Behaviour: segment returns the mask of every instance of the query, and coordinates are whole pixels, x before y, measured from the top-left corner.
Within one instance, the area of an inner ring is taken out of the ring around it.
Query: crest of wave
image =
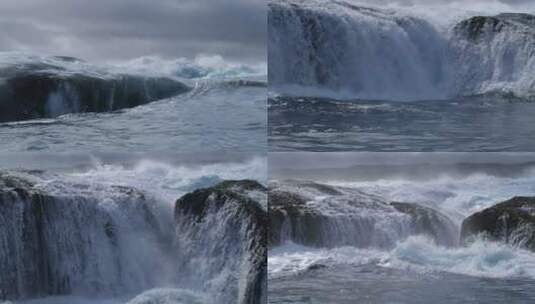
[[[262,76],[267,74],[267,68],[266,64],[261,62],[257,63],[248,64],[233,62],[226,59],[219,55],[199,55],[192,59],[183,58],[171,59],[166,59],[156,56],[148,56],[137,58],[117,65],[137,73],[138,72],[150,74],[157,73],[162,73],[166,75],[186,79],[207,79],[236,78]]]

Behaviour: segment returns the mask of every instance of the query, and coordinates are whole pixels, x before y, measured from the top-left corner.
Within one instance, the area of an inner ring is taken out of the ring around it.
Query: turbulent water
[[[266,127],[266,95],[265,68],[261,65],[240,65],[226,62],[220,57],[200,57],[194,60],[179,59],[170,60],[148,57],[125,62],[105,64],[95,64],[71,58],[43,57],[3,52],[0,56],[0,72],[2,80],[0,88],[0,105],[3,115],[9,110],[14,112],[7,119],[16,120],[18,116],[25,118],[0,124],[0,140],[3,152],[46,152],[55,153],[68,151],[72,153],[93,151],[98,152],[115,152],[132,151],[145,152],[164,151],[197,152],[200,146],[210,151],[264,151],[266,147],[265,137]],[[17,100],[17,106],[24,104],[27,108],[17,109],[11,100]],[[26,92],[34,92],[31,97]]]
[[[353,1],[317,0],[313,1],[279,0],[270,2],[269,15],[269,89],[272,94],[269,111],[269,137],[271,150],[335,151],[339,150],[398,151],[510,151],[533,150],[533,145],[524,138],[532,137],[535,130],[528,120],[535,108],[532,102],[535,82],[532,72],[535,58],[532,51],[534,43],[535,17],[528,14],[514,13],[504,14],[483,6],[470,10],[460,8],[435,6],[395,7],[380,8]]]
[[[106,159],[85,164],[78,169],[59,169],[55,166],[33,170],[12,169],[4,164],[0,177],[0,192],[2,213],[0,223],[4,228],[0,234],[0,267],[3,267],[0,282],[1,298],[21,299],[12,303],[123,303],[136,304],[159,303],[257,303],[262,292],[247,295],[247,284],[257,278],[256,265],[248,262],[263,256],[258,252],[252,252],[250,257],[240,250],[246,243],[253,248],[258,245],[257,235],[250,228],[254,223],[245,224],[247,212],[236,213],[243,208],[265,208],[265,193],[251,191],[251,199],[241,199],[244,205],[240,209],[240,198],[233,202],[235,209],[225,197],[215,201],[235,213],[234,226],[250,234],[244,236],[215,226],[200,238],[189,241],[191,254],[204,259],[206,267],[193,274],[185,270],[183,265],[188,265],[184,251],[178,249],[182,240],[196,229],[194,223],[185,218],[173,217],[174,212],[180,208],[176,200],[187,193],[199,189],[213,186],[224,180],[250,179],[265,182],[266,159],[258,156],[240,157],[241,160],[223,159],[201,162],[181,160],[176,155],[173,161],[157,161],[149,159],[124,162]],[[212,252],[202,253],[195,250],[201,240],[210,241],[217,249],[236,253],[231,258]],[[210,233],[227,237],[220,240],[209,238]],[[220,212],[220,220],[226,211],[209,210],[207,214]],[[241,281],[243,276],[240,272],[251,274],[247,281]],[[221,192],[230,195],[240,188],[237,184],[230,192]],[[243,259],[234,260],[242,254]]]
[[[0,210],[0,300],[11,300],[15,303],[123,303],[136,304],[165,303],[259,303],[266,300],[266,249],[265,245],[266,197],[264,186],[266,178],[266,64],[243,65],[228,62],[218,56],[200,56],[194,59],[168,59],[145,57],[125,62],[93,63],[70,57],[47,57],[16,53],[0,53]],[[196,190],[206,193],[205,201],[199,201]],[[201,204],[208,206],[202,214],[195,213]],[[203,224],[215,221],[221,225]]]
[[[535,256],[533,252],[504,243],[480,239],[468,244],[443,242],[453,236],[458,242],[461,222],[468,216],[514,196],[532,196],[535,192],[533,167],[527,164],[522,167],[505,165],[493,170],[474,170],[462,165],[450,171],[427,165],[419,168],[401,167],[389,172],[385,170],[371,178],[364,173],[370,170],[354,168],[352,178],[349,174],[339,174],[337,178],[328,173],[316,175],[317,183],[295,180],[275,180],[270,183],[270,215],[273,221],[281,216],[279,210],[285,210],[286,224],[279,226],[272,222],[271,230],[283,236],[271,235],[271,248],[269,252],[269,303],[276,303],[487,303],[528,303],[535,300],[535,294],[531,287],[535,282]],[[403,209],[391,202],[413,203]],[[423,214],[414,204],[433,210]],[[301,223],[308,223],[309,231],[299,231]],[[441,216],[430,221],[433,212],[438,212]],[[369,238],[382,241],[368,242]]]

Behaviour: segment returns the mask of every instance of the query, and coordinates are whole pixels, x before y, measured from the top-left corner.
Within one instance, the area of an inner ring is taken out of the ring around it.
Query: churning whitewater
[[[269,80],[274,89],[296,95],[304,93],[308,95],[321,96],[321,91],[336,93],[335,97],[355,99],[396,100],[432,100],[486,94],[510,95],[522,98],[532,98],[535,79],[531,72],[535,63],[535,57],[531,51],[535,29],[535,17],[527,14],[497,14],[493,16],[469,16],[461,11],[449,11],[450,18],[458,17],[457,22],[441,22],[424,14],[419,15],[407,9],[384,9],[362,5],[357,2],[317,0],[313,1],[281,0],[270,2],[269,45]],[[304,86],[303,90],[293,90],[291,86]]]
[[[535,130],[530,118],[535,111],[535,105],[526,102],[535,99],[535,78],[532,71],[535,67],[535,55],[532,51],[535,41],[535,16],[526,13],[503,11],[482,5],[465,8],[438,4],[418,5],[407,7],[391,5],[382,7],[357,1],[313,0],[276,0],[269,3],[268,71],[269,87],[269,138],[271,151],[410,151],[531,151],[535,146],[523,138],[531,138]]]
[[[265,187],[266,160],[261,157],[249,157],[239,161],[220,161],[202,164],[171,164],[147,159],[126,165],[119,163],[96,163],[81,170],[3,170],[0,174],[0,224],[3,228],[0,234],[0,299],[23,303],[120,303],[138,304],[161,303],[262,303],[266,296],[266,241],[267,201]]]
[[[292,179],[274,179],[269,182],[269,207],[270,225],[268,270],[270,303],[354,303],[356,298],[368,303],[504,303],[526,303],[535,299],[531,286],[535,283],[535,221],[533,203],[535,169],[531,163],[521,165],[465,164],[437,166],[428,164],[420,166],[389,165],[382,167],[364,166],[347,169],[320,170],[314,173],[306,170],[292,173]],[[295,179],[295,175],[308,173],[306,179]],[[317,181],[308,181],[315,176]]]

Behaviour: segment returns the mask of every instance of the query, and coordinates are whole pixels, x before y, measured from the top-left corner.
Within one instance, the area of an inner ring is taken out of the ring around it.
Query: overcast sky
[[[168,58],[185,57],[193,57],[199,54],[208,55],[217,54],[229,59],[250,62],[266,60],[266,5],[268,0],[16,0],[0,0],[0,51],[16,51],[20,50],[38,54],[67,55],[91,60],[106,61],[121,59],[128,59],[148,55],[157,55]],[[375,4],[383,3],[388,4],[396,3],[405,6],[415,4],[446,3],[496,5],[500,8],[506,3],[517,9],[535,7],[535,1],[531,0],[360,0]]]
[[[518,5],[532,5],[534,1],[532,0],[358,0],[362,2],[376,3],[374,4],[382,3],[386,4],[391,3],[396,3],[406,5],[429,4],[437,4],[435,3],[444,4],[448,4],[454,2],[462,3],[466,5],[469,5],[476,2],[483,3],[490,3],[497,2],[509,5],[517,6]]]
[[[213,55],[218,54],[230,59],[246,61],[265,61],[266,47],[266,0],[86,0],[1,0],[0,5],[0,51],[20,50],[35,53],[75,56],[91,60],[103,61],[133,58],[146,55],[158,55],[164,57],[193,57],[199,54]]]

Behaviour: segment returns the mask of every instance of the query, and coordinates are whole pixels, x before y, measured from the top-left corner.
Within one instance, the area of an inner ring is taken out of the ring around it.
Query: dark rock
[[[515,197],[505,201],[476,213],[470,216],[463,221],[461,231],[461,238],[462,242],[467,243],[472,241],[479,235],[491,240],[504,242],[535,251],[535,197]]]
[[[256,181],[244,180],[242,181],[225,181],[210,188],[200,189],[185,195],[178,200],[175,205],[176,235],[176,249],[179,254],[180,269],[178,270],[187,280],[186,284],[198,284],[202,286],[215,277],[220,277],[224,272],[228,277],[222,281],[223,286],[217,286],[215,292],[220,295],[220,303],[265,303],[267,295],[267,256],[266,241],[267,213],[263,205],[268,202],[261,202],[257,200],[258,192],[265,196],[266,188]],[[208,269],[205,265],[211,265]]]
[[[26,64],[23,68],[6,67],[0,68],[0,76],[2,80],[0,84],[0,122],[25,120],[39,118],[55,117],[67,113],[90,112],[104,112],[133,107],[186,92],[190,89],[187,86],[177,81],[168,78],[158,77],[148,77],[118,74],[101,77],[90,74],[69,73],[62,73],[63,68],[43,63]]]
[[[455,27],[455,31],[464,35],[468,38],[473,41],[478,39],[487,32],[493,32],[495,33],[500,32],[504,25],[503,21],[496,17],[491,17],[478,16],[462,21]]]
[[[313,264],[309,266],[306,270],[307,271],[313,271],[327,268],[327,266],[323,264]]]
[[[507,30],[525,34],[526,33],[525,28],[531,28],[531,33],[527,33],[533,36],[535,28],[535,16],[529,14],[513,13],[505,13],[494,16],[477,16],[461,21],[455,26],[454,31],[461,37],[467,38],[470,41],[477,42],[484,37],[492,38],[494,34]]]

